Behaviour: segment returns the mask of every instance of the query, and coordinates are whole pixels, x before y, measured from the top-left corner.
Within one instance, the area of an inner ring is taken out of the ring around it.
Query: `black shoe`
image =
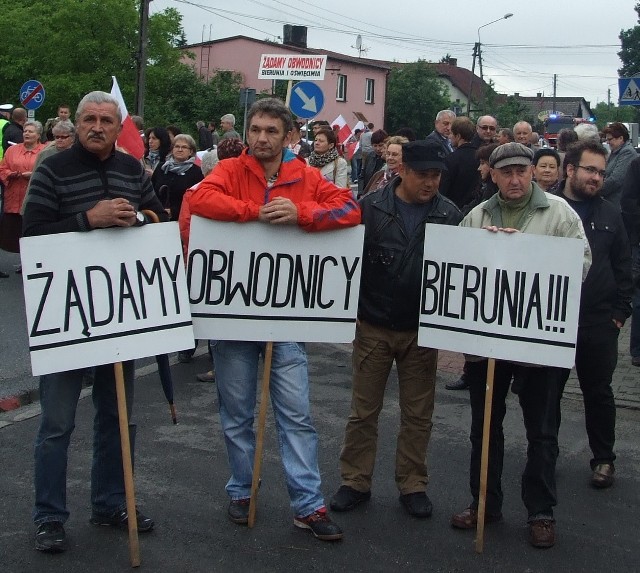
[[[469,388],[469,383],[464,374],[455,382],[445,385],[445,388],[449,390],[465,390]]]
[[[183,363],[190,363],[192,360],[195,350],[191,350],[187,351],[182,351],[178,352],[178,362]]]
[[[243,499],[231,500],[228,509],[228,516],[232,522],[243,525],[248,523],[250,502],[250,498],[245,498]]]
[[[109,526],[124,529],[128,529],[128,514],[126,508],[121,510],[116,511],[110,515],[106,515],[93,512],[90,519],[91,524],[99,526]],[[137,530],[142,533],[152,531],[155,525],[154,520],[144,515],[136,508],[137,526]]]
[[[65,530],[62,523],[58,521],[47,521],[39,525],[36,531],[35,538],[35,549],[39,551],[51,553],[59,553],[65,551],[67,547]]]
[[[4,272],[0,271],[0,278],[9,278],[10,276],[9,274]]]
[[[294,525],[297,527],[310,530],[317,539],[328,541],[333,541],[342,539],[343,535],[341,528],[330,519],[324,506],[311,514],[304,517],[299,516],[294,518]]]
[[[432,514],[433,506],[429,498],[425,492],[416,492],[414,493],[400,495],[399,500],[400,502],[411,516],[419,518],[429,518]]]
[[[330,504],[331,509],[338,512],[344,512],[352,510],[361,503],[369,500],[371,496],[371,491],[361,492],[343,484],[331,499]]]

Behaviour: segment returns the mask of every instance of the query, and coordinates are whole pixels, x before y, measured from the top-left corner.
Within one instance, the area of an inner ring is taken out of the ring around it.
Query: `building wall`
[[[386,70],[328,58],[324,80],[317,82],[323,91],[325,102],[322,110],[315,119],[332,121],[341,114],[352,128],[359,121],[353,112],[361,113],[378,128],[384,125],[384,104],[386,96]],[[189,51],[195,55],[195,61],[185,57],[183,61],[192,66],[203,78],[210,78],[215,74],[215,70],[231,70],[241,73],[243,78],[243,87],[255,89],[259,92],[272,92],[272,81],[257,79],[261,54],[297,54],[296,49],[281,45],[273,45],[242,38],[234,38],[226,41],[218,41],[208,44],[189,47]],[[346,101],[336,101],[336,95],[339,75],[345,75],[347,79],[347,88]],[[365,91],[366,79],[372,79],[374,83],[374,103],[365,103]]]

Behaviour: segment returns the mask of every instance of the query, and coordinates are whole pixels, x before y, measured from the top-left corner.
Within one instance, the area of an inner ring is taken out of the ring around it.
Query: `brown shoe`
[[[529,522],[529,541],[532,546],[539,548],[547,548],[552,547],[555,543],[555,525],[553,521],[548,519],[537,519]]]
[[[215,376],[214,372],[210,370],[209,372],[198,374],[196,375],[196,379],[201,382],[211,383],[215,382]]]
[[[607,488],[612,486],[614,482],[614,471],[613,465],[606,463],[596,465],[593,471],[591,482],[593,487],[601,489]]]
[[[452,515],[451,522],[452,527],[460,529],[471,529],[476,528],[478,520],[478,511],[470,507],[459,513]],[[502,520],[502,514],[493,515],[491,514],[485,513],[485,524],[494,523]]]

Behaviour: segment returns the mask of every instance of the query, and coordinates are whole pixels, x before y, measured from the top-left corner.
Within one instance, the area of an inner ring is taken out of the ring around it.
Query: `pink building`
[[[258,40],[243,36],[236,36],[187,46],[183,49],[195,54],[195,61],[185,57],[183,61],[192,65],[202,77],[210,78],[219,70],[229,70],[241,73],[243,77],[243,87],[255,89],[258,93],[263,92],[273,93],[273,80],[258,79],[258,71],[262,54],[285,54],[328,55],[324,80],[317,82],[324,94],[324,107],[314,119],[332,121],[341,114],[351,128],[360,120],[374,123],[377,128],[383,128],[387,78],[390,68],[388,63],[380,61],[348,56],[325,50],[311,49],[306,47],[306,28],[294,27],[295,41],[291,41],[291,33],[287,34],[285,25],[285,41],[290,41],[286,44]]]

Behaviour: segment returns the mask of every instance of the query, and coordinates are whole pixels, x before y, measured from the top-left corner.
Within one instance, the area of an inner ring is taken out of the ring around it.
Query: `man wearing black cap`
[[[404,144],[398,175],[384,187],[365,196],[361,204],[365,233],[357,328],[353,351],[353,384],[351,408],[340,459],[342,485],[331,501],[331,508],[336,511],[348,511],[369,499],[376,453],[379,414],[382,408],[387,379],[394,360],[398,371],[401,417],[396,456],[395,480],[400,493],[400,501],[410,515],[420,518],[430,517],[433,505],[426,494],[428,479],[426,453],[431,431],[437,359],[437,350],[417,346],[418,324],[425,223],[457,225],[462,215],[453,203],[438,193],[441,173],[445,166],[445,153],[440,144],[424,140]]]
[[[485,522],[489,523],[501,520],[503,496],[501,482],[504,448],[503,420],[506,412],[506,399],[512,377],[522,410],[528,440],[527,461],[522,477],[521,495],[528,512],[529,540],[532,545],[540,548],[553,546],[555,542],[555,522],[552,509],[556,504],[555,466],[558,453],[558,439],[557,406],[563,383],[564,370],[556,367],[517,364],[496,359],[494,379],[493,410],[489,442],[489,459]],[[591,252],[579,216],[559,197],[546,193],[532,181],[532,166],[533,151],[522,144],[513,142],[501,145],[494,150],[489,159],[492,179],[500,191],[473,209],[462,221],[461,226],[487,229],[493,232],[520,232],[582,239],[584,243],[583,279],[588,271],[591,261]],[[468,508],[452,516],[451,525],[460,529],[474,529],[477,524],[477,518],[487,366],[487,358],[467,356],[467,370],[472,416],[470,438],[471,442],[470,485],[473,500]]]

